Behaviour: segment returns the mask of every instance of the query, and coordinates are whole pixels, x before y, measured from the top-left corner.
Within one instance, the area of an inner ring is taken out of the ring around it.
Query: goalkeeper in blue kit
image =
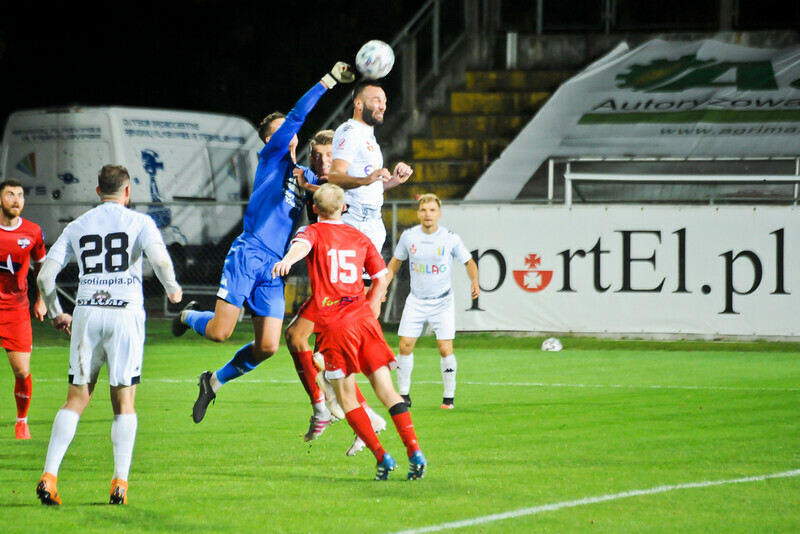
[[[339,61],[331,71],[303,95],[288,114],[272,113],[260,122],[259,135],[266,144],[261,150],[252,193],[243,219],[243,231],[232,244],[225,259],[214,311],[199,311],[196,302],[190,302],[175,318],[172,325],[172,335],[179,336],[189,329],[213,341],[224,341],[230,337],[238,320],[242,306],[246,303],[251,311],[255,339],[238,350],[230,361],[214,372],[204,371],[199,378],[199,394],[193,409],[193,419],[196,424],[204,418],[208,405],[216,398],[216,393],[224,384],[249,372],[278,351],[285,309],[284,284],[282,279],[271,277],[272,266],[283,257],[304,210],[305,190],[295,175],[297,135],[307,116],[325,92],[339,82],[350,83],[355,77],[352,67]],[[328,410],[323,401],[315,410]],[[330,420],[330,413],[320,415]]]

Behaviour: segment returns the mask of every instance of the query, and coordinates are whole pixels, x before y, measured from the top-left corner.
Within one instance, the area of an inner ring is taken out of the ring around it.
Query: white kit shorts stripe
[[[407,297],[398,330],[399,336],[417,338],[421,336],[425,322],[429,323],[436,335],[437,340],[451,340],[455,338],[455,309],[453,296],[451,292],[441,298],[427,299],[421,299],[411,294]]]
[[[129,386],[139,382],[141,373],[145,335],[145,311],[141,309],[114,309],[90,306],[76,306],[74,311],[70,347],[70,362],[69,366],[70,384],[79,385],[96,382],[103,363],[107,365],[109,386]]]

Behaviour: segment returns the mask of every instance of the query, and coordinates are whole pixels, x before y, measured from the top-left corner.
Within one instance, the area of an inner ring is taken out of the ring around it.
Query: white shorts
[[[377,218],[366,220],[354,217],[347,212],[344,212],[341,217],[343,222],[357,229],[367,236],[373,243],[381,255],[387,233],[382,218]]]
[[[420,299],[411,294],[407,297],[398,330],[398,336],[416,338],[421,336],[426,321],[435,332],[437,340],[453,340],[455,336],[455,311],[454,300],[452,292],[443,297],[431,299]]]
[[[74,311],[70,347],[69,378],[70,384],[77,385],[96,383],[100,370],[105,362],[108,369],[109,386],[129,386],[139,383],[141,372],[145,334],[145,313],[143,309],[131,310],[84,306],[76,306]]]

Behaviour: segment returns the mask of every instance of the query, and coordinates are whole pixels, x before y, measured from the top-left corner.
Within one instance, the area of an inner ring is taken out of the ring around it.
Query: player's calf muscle
[[[217,320],[216,316],[210,320],[206,327],[205,337],[211,341],[220,342],[227,340],[232,334],[235,327],[235,323],[231,324],[221,320]]]

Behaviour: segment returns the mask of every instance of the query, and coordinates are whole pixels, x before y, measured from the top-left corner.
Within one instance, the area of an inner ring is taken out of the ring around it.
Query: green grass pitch
[[[190,416],[199,372],[220,367],[251,334],[250,323],[242,323],[231,341],[217,345],[189,333],[177,340],[168,335],[168,321],[149,320],[142,385],[137,388],[138,432],[130,478],[129,506],[107,506],[113,466],[107,380],[102,374],[92,403],[84,415],[58,476],[62,507],[42,507],[34,492],[42,470],[53,418],[66,396],[67,340],[47,325],[34,325],[34,396],[29,418],[33,440],[19,443],[14,439],[13,378],[7,364],[0,379],[0,503],[3,532],[265,532],[376,533],[405,531],[500,532],[800,532],[800,381],[800,343],[659,342],[565,338],[562,353],[540,351],[542,338],[463,334],[456,341],[459,369],[455,411],[440,410],[441,379],[434,339],[423,337],[415,353],[412,417],[430,466],[424,480],[407,482],[404,449],[391,423],[380,438],[400,464],[387,482],[373,482],[375,462],[368,450],[346,458],[353,435],[346,422],[335,422],[311,447],[302,441],[311,411],[285,348],[250,374],[222,389],[202,424],[194,425]],[[363,377],[358,381],[369,402],[389,420]],[[391,346],[398,346],[392,327],[386,330]]]

